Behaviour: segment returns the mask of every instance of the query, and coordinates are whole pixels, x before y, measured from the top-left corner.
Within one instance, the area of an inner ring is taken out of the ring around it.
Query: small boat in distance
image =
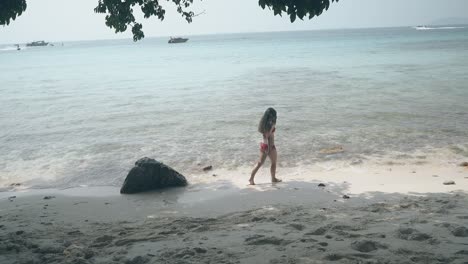
[[[33,46],[46,46],[50,43],[43,41],[34,41],[30,43],[25,44],[27,45],[26,46],[30,47]]]
[[[423,25],[419,25],[415,27],[413,27],[417,30],[425,30],[432,29],[427,27],[428,26]]]
[[[188,41],[188,38],[184,38],[176,37],[177,38],[170,37],[169,41],[167,42],[170,44],[179,43],[183,43]]]

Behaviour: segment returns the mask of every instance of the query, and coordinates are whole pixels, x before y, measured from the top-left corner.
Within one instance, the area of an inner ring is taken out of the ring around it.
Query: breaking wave
[[[441,27],[432,27],[420,26],[416,26],[418,27],[414,27],[414,29],[419,30],[443,30],[458,29],[462,29],[466,27],[463,27],[458,26]]]

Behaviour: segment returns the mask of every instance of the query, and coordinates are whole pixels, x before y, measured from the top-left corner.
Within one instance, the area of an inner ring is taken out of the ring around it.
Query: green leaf
[[[293,23],[296,19],[296,13],[292,13],[290,16],[291,23]]]

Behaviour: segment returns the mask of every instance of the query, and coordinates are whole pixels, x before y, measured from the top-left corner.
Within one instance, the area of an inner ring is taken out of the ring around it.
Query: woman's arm
[[[269,148],[273,147],[275,145],[274,142],[274,133],[271,133],[269,139],[268,137],[268,142]]]
[[[269,138],[270,140],[270,134],[268,132],[264,132],[266,133],[263,133],[263,144],[266,144],[267,146],[267,148],[265,152],[267,154],[269,153],[270,147],[269,140],[270,142]]]
[[[273,131],[275,130],[275,126],[273,126],[269,134],[268,141],[269,149],[275,145],[274,142],[274,133]]]

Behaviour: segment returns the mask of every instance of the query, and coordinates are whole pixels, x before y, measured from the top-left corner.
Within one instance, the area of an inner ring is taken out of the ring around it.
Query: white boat
[[[26,46],[28,47],[44,46],[50,45],[49,44],[49,43],[44,41],[34,41],[30,43],[27,43]]]
[[[428,30],[433,28],[430,28],[424,25],[421,25],[414,27],[416,30]]]

